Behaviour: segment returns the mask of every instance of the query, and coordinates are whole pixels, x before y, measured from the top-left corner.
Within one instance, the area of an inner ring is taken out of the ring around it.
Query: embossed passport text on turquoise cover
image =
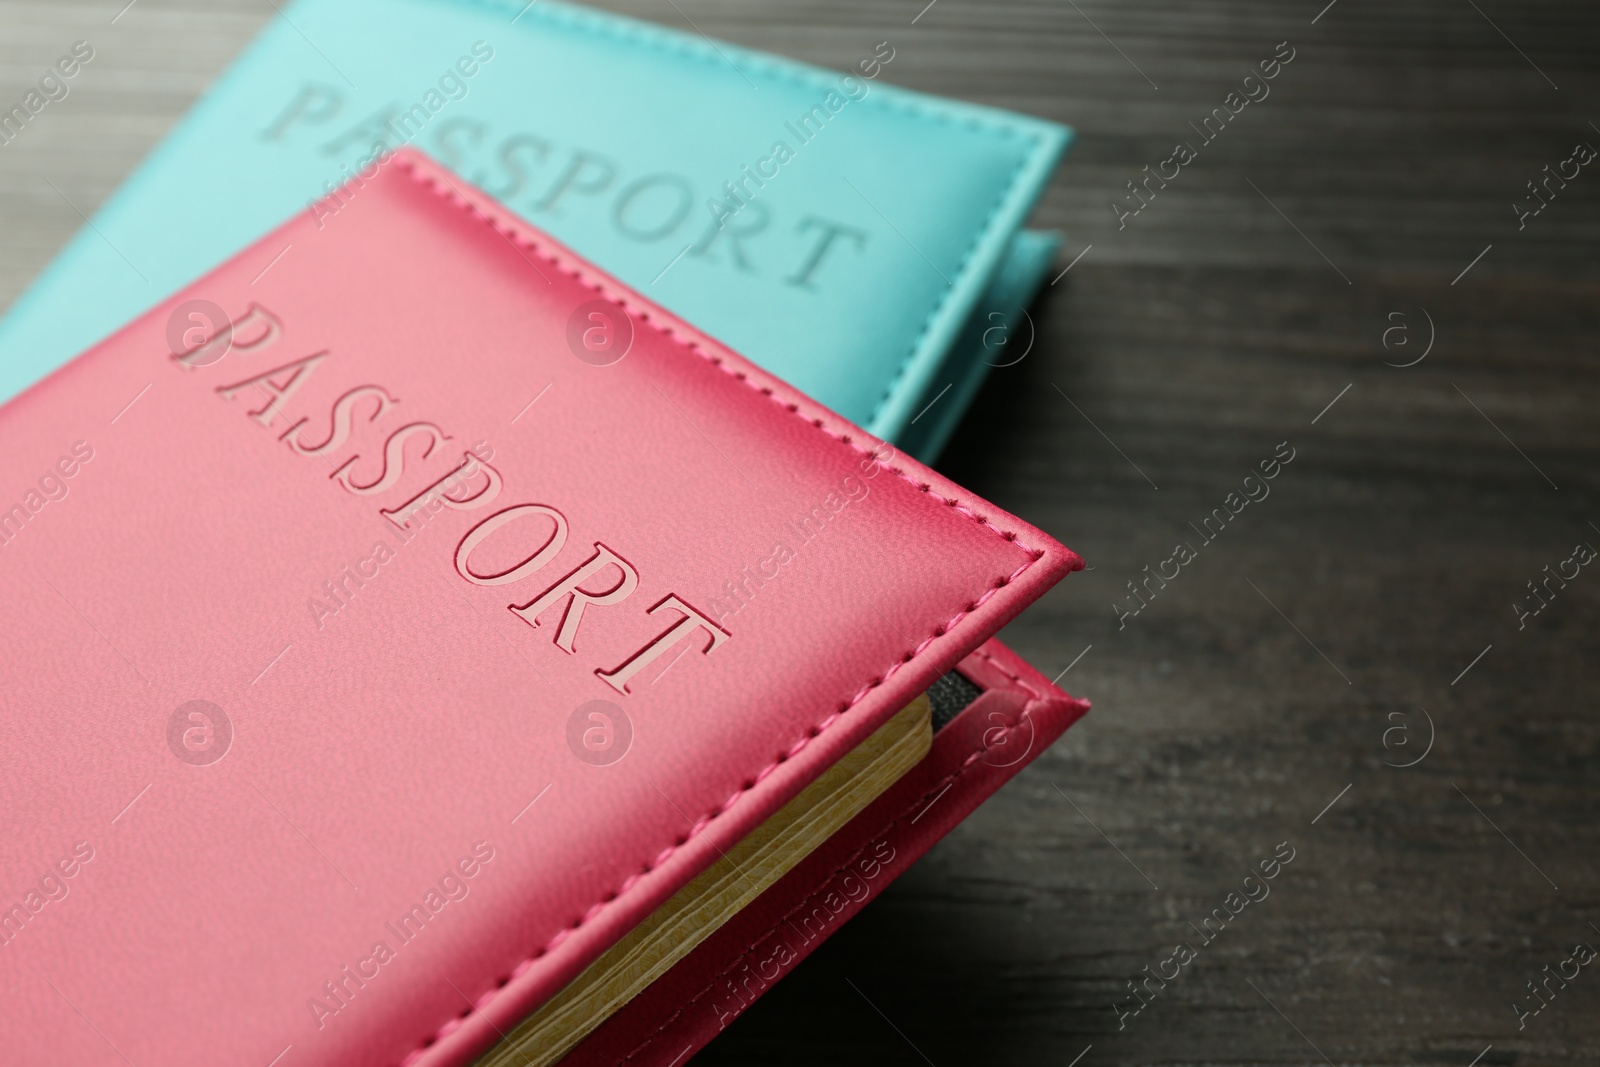
[[[338,226],[338,202],[314,204],[370,164],[379,150],[413,143],[611,272],[847,417],[926,459],[938,450],[989,366],[1009,361],[997,348],[1050,267],[1056,240],[1020,227],[1070,139],[1070,130],[1037,119],[900,90],[888,84],[897,55],[916,47],[915,36],[863,41],[847,73],[838,73],[550,0],[302,0],[288,5],[10,311],[0,328],[0,400],[9,397],[299,211],[312,212],[322,227]]]

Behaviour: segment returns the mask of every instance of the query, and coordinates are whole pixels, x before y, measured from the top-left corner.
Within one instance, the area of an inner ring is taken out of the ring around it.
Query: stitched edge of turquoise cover
[[[1024,231],[1017,235],[990,288],[969,321],[942,369],[928,382],[926,404],[895,441],[909,453],[930,464],[940,454],[992,370],[1013,367],[1028,357],[1037,341],[1036,326],[1026,309],[1041,289],[1063,237],[1056,232]]]

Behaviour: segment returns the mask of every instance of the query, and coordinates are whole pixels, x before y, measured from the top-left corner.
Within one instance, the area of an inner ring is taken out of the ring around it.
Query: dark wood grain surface
[[[1171,3],[937,1],[736,3],[726,0],[636,0],[606,7],[836,67],[886,37],[897,45],[893,79],[912,87],[1014,108],[1074,125],[1080,136],[1035,220],[1069,234],[1059,268],[1084,253],[1033,309],[1039,337],[1025,360],[995,374],[944,458],[948,474],[1076,547],[1094,568],[1065,582],[1004,634],[1028,658],[1095,702],[1095,711],[702,1054],[705,1063],[1590,1064],[1600,1061],[1600,968],[1585,968],[1520,1027],[1514,1006],[1581,941],[1600,946],[1596,762],[1600,568],[1586,567],[1520,628],[1516,605],[1582,541],[1598,546],[1600,169],[1586,168],[1520,229],[1513,205],[1582,141],[1600,147],[1600,10],[1589,4],[1493,0]],[[270,3],[156,0],[84,2],[0,2],[0,100],[20,95],[67,43],[87,37],[100,56],[67,105],[0,153],[0,303],[11,300],[272,13]],[[1110,206],[1286,40],[1296,58],[1122,230]],[[1285,841],[1295,858],[1209,945],[1193,929]],[[1286,441],[1295,459],[1209,543],[1194,529]],[[1114,604],[1133,606],[1126,583],[1164,565],[1183,542],[1196,557],[1120,628]],[[1181,941],[1198,951],[1136,1016],[1127,982],[1162,967]]]

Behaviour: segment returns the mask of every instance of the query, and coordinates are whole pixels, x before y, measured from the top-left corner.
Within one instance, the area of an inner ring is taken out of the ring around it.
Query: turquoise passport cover
[[[0,400],[6,399],[301,210],[337,227],[339,202],[317,204],[387,150],[413,143],[595,262],[853,421],[927,459],[937,451],[987,369],[1015,357],[998,351],[1049,267],[1056,239],[1020,228],[1072,135],[1061,126],[1006,112],[891,87],[895,56],[913,40],[862,40],[859,59],[841,74],[552,0],[297,0],[271,23],[14,306],[0,327]]]

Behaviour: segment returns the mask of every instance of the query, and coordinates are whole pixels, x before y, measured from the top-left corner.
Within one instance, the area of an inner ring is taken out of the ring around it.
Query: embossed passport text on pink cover
[[[356,188],[331,225],[295,221],[0,410],[0,591],[6,606],[0,912],[0,1043],[6,1063],[374,1065],[465,1063],[1080,561],[1053,540],[900,456],[576,258],[416,154],[404,153]]]

